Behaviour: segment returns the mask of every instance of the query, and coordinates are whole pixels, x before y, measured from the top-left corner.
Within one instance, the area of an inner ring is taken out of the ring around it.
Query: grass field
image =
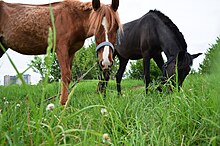
[[[156,90],[157,84],[153,82],[149,87],[149,92],[146,96],[143,81],[133,80],[124,80],[122,83],[123,96],[118,96],[116,90],[116,85],[114,81],[110,81],[107,91],[107,98],[104,100],[101,94],[96,93],[97,80],[88,80],[82,81],[71,90],[68,104],[64,107],[59,105],[59,98],[49,101],[47,99],[52,96],[59,94],[60,83],[35,85],[22,85],[0,86],[0,146],[8,145],[13,146],[49,146],[58,145],[103,146],[107,145],[122,146],[147,146],[145,145],[155,146],[220,146],[220,69],[219,72],[212,75],[189,75],[185,81],[182,90],[178,93],[175,89],[174,92],[168,94],[165,90],[161,93]],[[52,47],[56,48],[56,34],[52,10],[51,8],[51,18],[53,26],[53,31],[50,29],[49,33],[47,54],[45,58],[47,62],[47,73],[49,73],[51,68],[51,61],[54,58],[54,50],[52,51]],[[47,105],[52,102],[55,106],[52,110],[47,110]],[[15,65],[8,55],[8,57],[13,67],[18,72]],[[51,52],[53,52],[52,59],[49,57]],[[0,43],[0,47],[5,51],[4,47]]]
[[[210,145],[215,146],[220,145],[220,115],[219,76],[213,75],[206,76],[197,74],[198,75],[189,75],[185,81],[181,92],[174,92],[170,94],[164,92],[160,93],[156,91],[156,87],[153,82],[149,88],[149,94],[145,94],[143,81],[133,80],[123,80],[122,83],[123,96],[118,96],[116,90],[116,85],[114,81],[109,82],[106,100],[103,100],[102,95],[96,93],[97,80],[89,80],[81,81],[74,89],[70,100],[67,106],[63,107],[59,105],[59,97],[52,101],[45,101],[45,99],[58,94],[60,88],[58,83],[26,87],[16,85],[4,87],[0,86],[0,145],[80,145],[87,146],[91,145],[140,146],[152,145],[165,146],[190,146],[194,145],[205,146]],[[49,103],[54,103],[55,107],[52,111],[47,111],[46,108]]]

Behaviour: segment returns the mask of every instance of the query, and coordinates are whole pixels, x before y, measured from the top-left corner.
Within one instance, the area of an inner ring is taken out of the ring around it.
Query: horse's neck
[[[81,30],[86,34],[86,38],[87,38],[93,35],[94,34],[92,28],[91,30],[89,25],[90,23],[89,21],[91,12],[93,11],[92,7],[92,3],[90,2],[83,2],[76,0],[65,0],[64,3],[66,3],[68,6],[69,12],[71,12],[73,17],[74,16],[78,15],[77,17],[81,19],[76,19],[81,22],[75,22],[78,23],[82,26],[83,26],[84,30]]]

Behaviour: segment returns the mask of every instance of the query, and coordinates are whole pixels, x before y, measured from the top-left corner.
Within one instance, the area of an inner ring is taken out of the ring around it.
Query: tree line
[[[86,72],[95,64],[97,63],[97,58],[95,50],[96,46],[94,42],[93,43],[88,46],[89,47],[84,47],[78,51],[75,55],[72,66],[72,76],[73,80],[77,80],[79,78]],[[205,58],[199,67],[199,71],[195,73],[205,74],[209,74],[213,71],[214,67],[214,66],[218,65],[216,60],[220,51],[220,38],[218,37],[215,44],[211,45],[210,47],[205,54]],[[136,79],[142,79],[144,78],[143,73],[143,60],[141,59],[139,60],[130,62],[130,67],[124,76],[127,78]],[[28,66],[32,66],[33,71],[40,74],[41,76],[41,81],[44,81],[47,70],[46,68],[46,64],[45,57],[39,56],[35,56],[34,58]],[[58,62],[57,57],[55,57],[52,64],[50,72],[50,74],[48,82],[57,82],[59,81],[61,76],[59,63]],[[151,59],[150,66],[150,73],[151,79],[155,80],[159,77],[161,76],[161,72],[154,61],[152,60]],[[100,70],[98,66],[98,65],[88,73],[84,78],[85,79],[97,79],[100,74]],[[111,77],[113,80],[116,73],[119,66],[119,62],[117,58],[117,56],[114,61],[114,65],[112,66],[111,73]]]

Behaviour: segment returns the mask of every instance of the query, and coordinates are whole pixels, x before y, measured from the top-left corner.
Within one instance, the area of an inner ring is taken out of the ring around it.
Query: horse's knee
[[[116,77],[116,82],[119,83],[121,82],[121,78],[122,78],[120,74],[118,72],[115,77]]]
[[[105,85],[103,81],[99,81],[99,82],[97,86],[97,92],[99,93],[103,93],[105,90]]]

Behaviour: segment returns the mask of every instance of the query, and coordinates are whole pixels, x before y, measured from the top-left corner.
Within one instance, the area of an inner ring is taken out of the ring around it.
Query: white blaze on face
[[[111,65],[111,62],[108,57],[109,55],[109,51],[110,47],[108,46],[104,46],[103,57],[102,66],[103,64],[104,68],[106,68]],[[106,17],[104,17],[102,23],[103,26],[105,30],[105,41],[108,42],[109,42],[108,37],[108,23],[106,19]]]

